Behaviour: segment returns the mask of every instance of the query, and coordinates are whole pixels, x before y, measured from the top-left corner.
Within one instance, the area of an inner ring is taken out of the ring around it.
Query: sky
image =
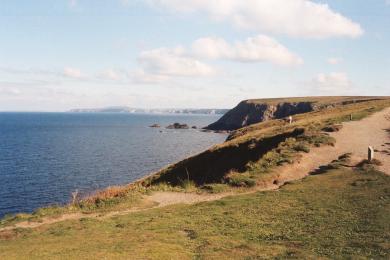
[[[112,106],[125,106],[141,108],[231,108],[243,99],[297,96],[350,95],[390,95],[390,0],[324,0],[320,1],[298,0],[36,0],[0,0],[0,111],[66,111],[73,108],[94,108]]]

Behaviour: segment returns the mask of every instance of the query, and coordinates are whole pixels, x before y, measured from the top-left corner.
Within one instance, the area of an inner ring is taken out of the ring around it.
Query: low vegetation
[[[277,167],[294,163],[304,154],[317,147],[336,144],[329,132],[339,131],[344,121],[358,120],[390,105],[389,99],[355,103],[351,102],[343,106],[294,116],[294,121],[291,125],[282,120],[274,120],[254,125],[238,130],[231,134],[226,142],[169,167],[136,183],[124,186],[109,187],[87,198],[80,198],[77,193],[73,194],[68,205],[42,208],[31,214],[19,214],[3,218],[0,222],[0,228],[25,220],[37,222],[48,216],[52,218],[71,213],[87,213],[93,216],[46,225],[31,229],[16,229],[0,231],[0,259],[85,258],[125,258],[131,255],[134,259],[197,259],[230,257],[240,259],[277,258],[390,258],[390,252],[390,198],[390,177],[376,171],[377,161],[363,161],[356,169],[349,166],[350,154],[346,154],[302,180],[286,184],[276,192],[256,192],[255,187],[269,180],[276,182],[272,175]],[[192,205],[176,205],[103,218],[106,213],[131,209],[145,209],[154,207],[142,197],[155,191],[167,191],[199,193],[226,193],[235,195],[213,202],[205,202]]]
[[[206,202],[193,205],[177,205],[103,219],[83,219],[63,222],[32,229],[20,229],[0,232],[0,259],[18,259],[69,258],[86,259],[103,258],[111,259],[131,257],[135,259],[224,259],[228,256],[234,259],[285,258],[296,258],[353,259],[357,258],[384,259],[390,257],[390,218],[390,177],[378,172],[371,168],[362,167],[358,169],[347,168],[340,166],[284,186],[278,192],[262,192],[228,197],[214,202]],[[336,160],[339,165],[348,161],[348,154]],[[218,189],[218,185],[210,189]]]
[[[26,220],[37,221],[47,216],[59,216],[63,214],[79,212],[86,213],[95,213],[132,208],[144,208],[152,206],[143,204],[142,196],[155,191],[201,192],[217,193],[231,191],[240,193],[244,189],[249,189],[265,180],[269,179],[269,175],[275,167],[293,163],[300,158],[301,153],[308,153],[314,147],[325,145],[334,145],[335,140],[326,132],[338,131],[342,122],[353,120],[359,120],[390,105],[390,99],[355,103],[349,102],[341,107],[333,107],[325,110],[295,115],[293,124],[289,125],[283,120],[272,120],[246,127],[233,132],[225,143],[216,146],[202,153],[172,165],[134,184],[117,187],[110,187],[87,198],[72,198],[73,202],[65,206],[55,206],[39,209],[32,214],[19,214],[5,217],[0,222],[0,227]]]

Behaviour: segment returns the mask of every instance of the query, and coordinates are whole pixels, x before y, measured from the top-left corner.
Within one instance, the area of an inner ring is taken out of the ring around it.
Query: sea
[[[199,129],[219,119],[219,115],[136,114],[126,113],[0,113],[0,218],[5,215],[23,212],[30,213],[38,208],[51,205],[62,205],[70,201],[71,193],[77,190],[84,196],[109,186],[125,184],[129,183],[154,172],[165,166],[195,154],[225,140],[226,134],[201,132]],[[185,123],[198,129],[166,129],[165,126],[176,122]],[[160,124],[162,128],[150,128],[151,124]]]

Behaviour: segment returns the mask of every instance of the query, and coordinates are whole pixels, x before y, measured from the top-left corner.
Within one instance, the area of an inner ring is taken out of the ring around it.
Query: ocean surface
[[[198,130],[170,130],[163,128],[151,128],[147,126],[156,123],[165,126],[175,122],[186,123],[191,126],[203,127],[217,120],[221,116],[201,115],[157,115],[133,114],[78,113],[0,113],[0,217],[10,213],[25,212],[30,212],[39,207],[55,204],[69,203],[71,191],[79,190],[83,194],[88,194],[111,185],[125,184],[149,174],[169,164],[201,151],[215,144],[223,142],[226,138],[225,134],[205,133]]]

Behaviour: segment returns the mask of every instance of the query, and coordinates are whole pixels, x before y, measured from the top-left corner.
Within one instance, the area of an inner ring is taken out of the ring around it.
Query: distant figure
[[[292,116],[289,116],[288,119],[289,124],[292,124],[293,119]]]

